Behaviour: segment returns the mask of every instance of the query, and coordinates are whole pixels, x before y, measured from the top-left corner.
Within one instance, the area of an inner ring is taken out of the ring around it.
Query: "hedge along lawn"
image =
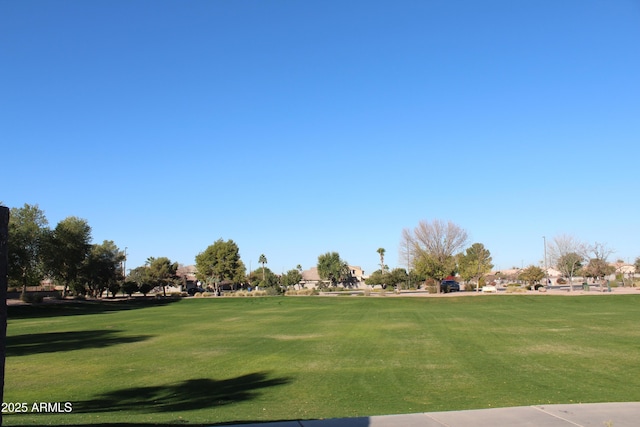
[[[432,298],[364,297],[281,297],[189,299],[162,305],[131,303],[71,304],[9,308],[5,394],[5,402],[28,403],[28,414],[3,414],[4,425],[44,424],[185,423],[208,425],[219,423],[347,417],[541,404],[640,400],[640,295],[560,296],[492,296]],[[58,414],[33,413],[33,403],[72,402],[73,412]]]

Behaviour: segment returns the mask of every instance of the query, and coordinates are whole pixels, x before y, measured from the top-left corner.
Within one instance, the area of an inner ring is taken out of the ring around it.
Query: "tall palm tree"
[[[381,273],[384,274],[385,267],[384,266],[384,256],[385,252],[386,252],[384,248],[378,248],[377,251],[378,254],[379,252],[380,258]]]
[[[263,282],[265,281],[265,264],[268,263],[267,260],[266,256],[263,254],[261,254],[259,258],[259,263],[262,264]]]

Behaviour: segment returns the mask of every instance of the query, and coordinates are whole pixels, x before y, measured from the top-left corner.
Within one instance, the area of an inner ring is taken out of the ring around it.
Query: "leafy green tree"
[[[418,274],[439,283],[447,277],[455,275],[457,266],[456,257],[452,255],[448,256],[441,256],[439,257],[425,253],[416,258],[414,262],[415,269]],[[439,286],[436,286],[436,292],[440,292]]]
[[[139,290],[146,298],[147,294],[155,287],[152,284],[147,282],[148,283],[144,283],[139,286]]]
[[[427,277],[416,270],[412,269],[408,274],[408,287],[411,288],[418,288],[420,287],[420,283],[422,283],[426,281]]]
[[[408,287],[406,286],[408,279],[408,274],[404,268],[394,268],[391,272],[387,274],[387,284],[395,287],[397,286],[401,288],[405,285],[404,287]]]
[[[136,289],[134,292],[138,291],[142,292],[145,297],[150,290],[154,288],[153,281],[150,275],[150,272],[148,264],[147,265],[141,266],[135,268],[130,271],[127,277],[127,281],[132,282],[136,284]]]
[[[520,272],[518,278],[532,286],[539,281],[545,277],[545,273],[543,269],[537,266],[531,265]]]
[[[128,280],[123,283],[122,287],[122,291],[130,297],[136,292],[138,292],[139,288],[139,284],[132,280]]]
[[[150,282],[151,280],[149,276],[148,270],[148,266],[140,266],[130,270],[126,280],[134,282],[139,286],[143,283]]]
[[[298,269],[291,269],[282,276],[281,281],[283,287],[288,288],[292,287],[299,283],[302,279],[302,275]]]
[[[386,288],[388,286],[394,287],[402,285],[408,283],[408,276],[404,268],[396,268],[391,271],[383,273],[380,269],[373,272],[364,282],[368,285],[380,285]]]
[[[422,220],[413,230],[404,229],[401,250],[418,273],[432,279],[439,281],[454,273],[456,268],[456,255],[465,245],[468,237],[466,231],[451,221],[446,222],[436,219],[431,222]],[[439,285],[436,291],[440,292]]]
[[[274,289],[280,294],[280,290],[279,277],[275,274],[267,267],[262,267],[264,268],[257,269],[250,273],[249,278],[251,283],[262,288],[270,288]],[[261,280],[261,277],[264,277],[264,280]]]
[[[84,284],[80,281],[85,260],[91,249],[91,229],[86,220],[74,216],[70,216],[60,221],[52,232],[47,240],[46,251],[47,255],[46,257],[47,269],[53,277],[61,282],[64,286],[63,296],[67,294],[69,286],[72,286],[76,293],[85,294]]]
[[[258,262],[261,264],[262,264],[263,278],[262,276],[263,283],[265,280],[265,273],[264,275],[265,268],[265,264],[267,264],[267,259],[265,255],[264,254],[260,254]]]
[[[95,297],[101,296],[105,289],[112,292],[113,297],[115,294],[113,289],[119,289],[119,282],[122,277],[122,262],[124,259],[124,253],[117,247],[113,241],[106,240],[101,244],[93,244],[84,263],[83,276],[88,286],[90,294]]]
[[[237,284],[243,282],[245,275],[245,266],[240,258],[239,249],[236,243],[232,240],[224,241],[221,238],[206,248],[204,252],[199,253],[196,257],[197,279],[208,284],[212,284],[217,287],[220,282],[224,280],[228,280]]]
[[[370,286],[383,285],[386,283],[386,275],[382,273],[383,272],[379,269],[369,275],[369,277],[365,279],[365,283]]]
[[[177,262],[172,263],[168,257],[161,257],[157,258],[151,257],[149,260],[148,273],[151,280],[151,284],[155,287],[162,287],[163,294],[166,298],[166,286],[170,286],[176,284],[178,280],[176,273],[179,265]]]
[[[111,297],[114,298],[122,288],[123,282],[120,280],[110,281],[107,287],[107,293],[111,293]]]
[[[595,279],[596,280],[601,279],[615,272],[615,267],[608,264],[605,260],[596,258],[592,258],[585,267],[581,271],[583,276]]]
[[[465,253],[461,253],[458,257],[458,268],[460,276],[466,283],[473,279],[477,279],[476,287],[476,291],[478,291],[480,279],[482,276],[490,272],[493,267],[490,251],[484,247],[483,243],[474,243],[468,248],[467,248]]]
[[[350,271],[347,262],[341,259],[338,252],[328,252],[319,256],[317,265],[318,273],[321,279],[330,281],[333,287],[338,283],[347,282],[350,280]]]
[[[9,281],[21,286],[23,295],[25,294],[27,286],[38,285],[45,275],[44,266],[44,246],[48,231],[48,222],[43,211],[36,205],[25,204],[22,208],[14,208],[10,209],[8,249],[8,267]]]

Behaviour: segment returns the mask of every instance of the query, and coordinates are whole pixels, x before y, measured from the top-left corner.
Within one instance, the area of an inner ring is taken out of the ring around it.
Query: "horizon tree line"
[[[145,265],[132,269],[126,279],[123,264],[126,255],[112,240],[106,240],[99,244],[91,243],[91,228],[86,220],[73,216],[63,219],[51,230],[44,213],[38,206],[26,204],[22,207],[10,209],[8,253],[9,251],[9,285],[21,288],[24,295],[28,286],[37,286],[45,277],[64,287],[63,296],[71,292],[78,295],[102,296],[105,291],[113,296],[120,290],[129,294],[140,291],[144,294],[157,287],[162,288],[164,296],[166,287],[183,283],[184,279],[177,276],[178,264],[165,257],[149,257]],[[403,229],[399,250],[401,259],[406,259],[407,267],[390,270],[384,263],[385,248],[377,248],[381,268],[373,272],[367,280],[366,284],[397,285],[430,281],[437,282],[456,274],[466,282],[475,281],[477,290],[483,276],[490,272],[493,267],[491,253],[482,243],[474,243],[465,249],[469,237],[465,230],[453,222],[436,219],[432,221],[421,220],[414,229]],[[268,262],[264,252],[258,259],[261,268],[247,273],[236,242],[219,239],[195,257],[198,280],[215,290],[225,283],[243,286],[258,286],[280,290],[295,285],[302,280],[302,269],[300,265],[278,276],[265,266]],[[614,252],[603,243],[588,245],[569,235],[558,235],[546,245],[551,267],[555,267],[570,281],[577,275],[595,278],[601,278],[613,272],[606,259]],[[320,278],[333,286],[338,284],[351,285],[355,283],[347,262],[340,258],[339,252],[328,252],[318,256],[317,268]],[[640,256],[634,265],[640,270]],[[535,277],[540,273],[529,271]]]

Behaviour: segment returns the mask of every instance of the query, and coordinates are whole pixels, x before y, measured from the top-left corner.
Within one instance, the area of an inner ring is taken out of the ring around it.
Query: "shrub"
[[[281,289],[280,288],[272,287],[267,287],[264,291],[266,295],[271,296],[277,296],[282,295]]]
[[[194,297],[199,298],[203,297],[203,293],[201,292],[196,292],[194,295]]]
[[[42,303],[43,299],[44,298],[42,294],[30,293],[25,293],[25,294],[21,296],[21,300],[24,302],[33,304]]]
[[[128,294],[130,298],[131,297],[133,293],[137,292],[139,289],[138,290],[138,285],[136,282],[130,281],[125,281],[122,286],[122,289],[123,293]]]
[[[112,284],[111,282],[107,288],[109,293],[111,293],[111,297],[115,297],[116,294],[122,289],[122,285],[121,284],[117,282],[113,282]]]
[[[557,284],[562,285],[567,284],[567,280],[563,278],[558,278],[556,281]]]
[[[80,283],[76,283],[72,284],[71,289],[74,295],[79,296],[85,296],[87,291],[85,285]]]
[[[147,283],[144,283],[139,286],[139,290],[145,297],[153,288],[153,286]]]
[[[305,289],[295,290],[294,289],[286,291],[285,295],[292,296],[306,296],[317,295],[318,293],[315,289],[309,288],[303,288]]]
[[[202,297],[211,297],[215,295],[215,293],[207,291],[206,291],[201,294]]]

